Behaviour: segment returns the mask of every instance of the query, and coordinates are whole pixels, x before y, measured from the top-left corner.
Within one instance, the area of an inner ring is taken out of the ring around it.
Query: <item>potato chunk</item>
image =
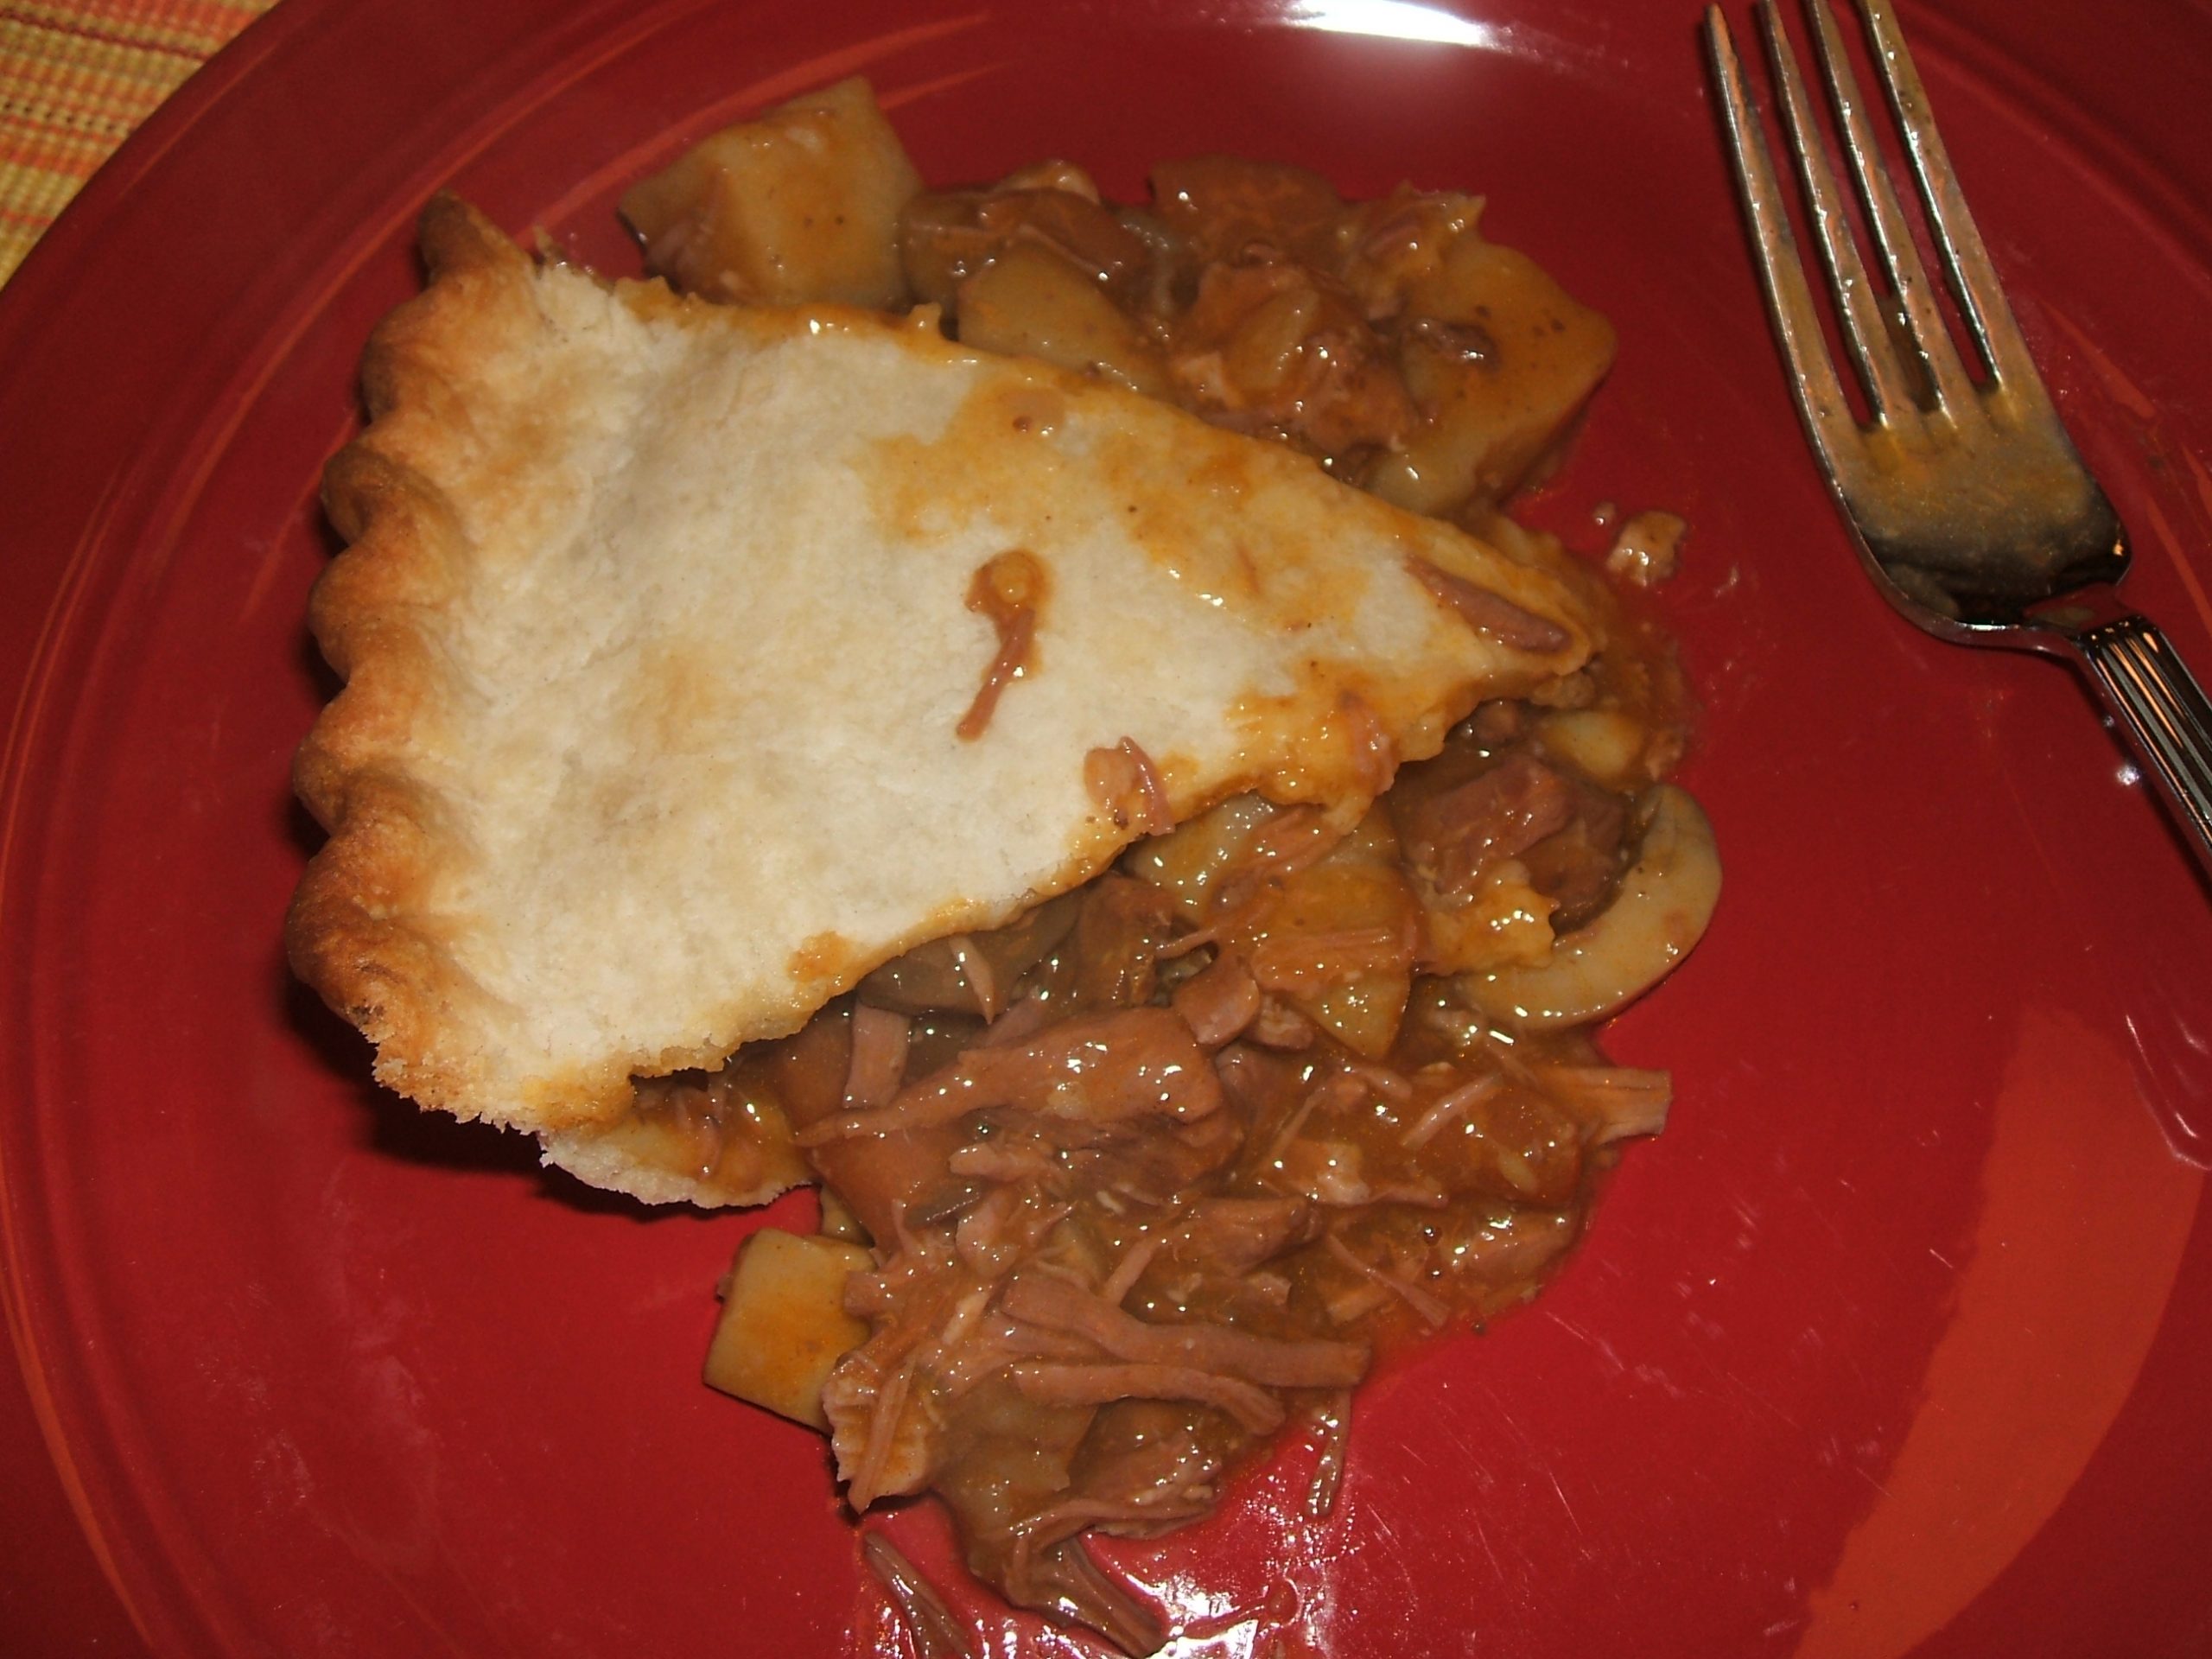
[[[879,308],[899,306],[908,298],[896,239],[899,211],[920,190],[920,181],[864,79],[853,78],[792,100],[756,119],[713,134],[667,168],[632,187],[620,200],[620,212],[645,244],[647,267],[683,291],[724,302],[773,304],[833,301]]]
[[[1034,244],[1017,243],[960,285],[957,294],[958,333],[962,342],[1004,354],[1033,356],[1080,372],[1096,372],[1138,391],[1157,395],[1165,391],[1166,381],[1156,351],[1131,320],[1111,302],[1098,283],[1058,256]]]
[[[1404,329],[1400,355],[1406,385],[1431,422],[1400,450],[1382,458],[1366,480],[1369,489],[1397,505],[1425,514],[1448,512],[1467,503],[1495,503],[1529,479],[1557,446],[1611,365],[1616,337],[1604,316],[1574,301],[1531,259],[1469,232],[1452,242],[1438,269],[1408,285],[1405,304],[1416,321]]]
[[[820,1402],[823,1387],[837,1360],[868,1337],[867,1325],[846,1313],[842,1300],[847,1278],[874,1265],[868,1251],[852,1243],[763,1228],[743,1243],[734,1264],[703,1370],[709,1385],[819,1430],[829,1427]]]
[[[1237,935],[1247,946],[1255,978],[1364,1058],[1382,1058],[1394,1044],[1410,995],[1417,902],[1399,864],[1399,845],[1387,811],[1374,810],[1322,861],[1280,878],[1275,901]]]
[[[1206,919],[1220,886],[1241,868],[1254,838],[1281,810],[1262,796],[1249,793],[1235,796],[1178,825],[1173,830],[1138,843],[1127,857],[1126,867],[1132,874],[1170,893],[1193,922]]]

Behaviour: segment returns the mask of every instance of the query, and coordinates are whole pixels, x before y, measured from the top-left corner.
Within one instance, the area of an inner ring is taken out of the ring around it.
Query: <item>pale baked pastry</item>
[[[655,1199],[705,1196],[681,1173],[634,1168],[600,1135],[632,1109],[637,1078],[718,1065],[742,1043],[789,1033],[871,969],[926,940],[999,925],[1105,868],[1128,843],[1241,791],[1323,805],[1346,823],[1481,701],[1536,690],[1585,661],[1594,626],[1578,581],[1542,542],[1499,548],[1337,483],[1310,459],[1086,376],[947,341],[932,323],[839,307],[731,308],[532,258],[461,201],[442,196],[422,226],[430,286],[378,328],[364,367],[372,423],[329,466],[325,500],[349,543],[315,593],[313,629],[346,683],[299,754],[298,790],[332,836],[303,878],[287,929],[296,969],[377,1045],[377,1077],[421,1104],[537,1133],[590,1179]]]

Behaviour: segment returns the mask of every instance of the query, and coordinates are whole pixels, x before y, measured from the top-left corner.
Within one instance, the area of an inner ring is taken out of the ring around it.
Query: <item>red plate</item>
[[[1707,102],[1692,4],[1500,0],[1421,44],[1371,33],[1447,16],[1383,0],[1023,5],[287,0],[136,137],[25,266],[0,305],[0,708],[13,708],[0,831],[0,1147],[7,1310],[30,1389],[0,1416],[0,1636],[48,1650],[121,1625],[94,1554],[150,1645],[168,1654],[899,1652],[812,1437],[708,1394],[696,1380],[718,1273],[750,1219],[641,1213],[538,1175],[523,1142],[417,1116],[366,1084],[364,1046],[284,975],[279,918],[314,835],[286,792],[286,761],[329,686],[302,632],[303,596],[332,544],[314,504],[317,467],[353,423],[353,369],[372,321],[415,288],[409,221],[441,182],[616,270],[634,264],[609,209],[620,187],[718,122],[853,70],[872,75],[926,175],[948,182],[1065,153],[1134,194],[1151,159],[1215,148],[1306,162],[1361,194],[1412,180],[1490,190],[1491,226],[1617,321],[1623,354],[1546,520],[1588,544],[1595,501],[1674,507],[1694,524],[1683,575],[1663,594],[1707,710],[1689,779],[1721,830],[1729,887],[1707,944],[1612,1038],[1620,1058],[1675,1068],[1675,1123],[1626,1160],[1584,1251],[1535,1307],[1407,1366],[1363,1396],[1344,1503],[1325,1525],[1296,1519],[1306,1453],[1290,1447],[1191,1533],[1113,1554],[1167,1602],[1187,1654],[1430,1652],[1998,1656],[2201,1653],[2212,1640],[2212,1230],[2171,1140],[2212,1133],[2212,906],[2072,679],[2046,662],[1938,646],[1892,617],[1859,575],[1806,454],[1759,309]],[[2067,5],[1957,0],[1910,17],[1958,163],[2069,419],[2138,536],[2137,596],[2212,671],[2212,153],[2200,98],[2212,21],[2183,0],[2092,19]],[[1084,1643],[989,1617],[993,1652],[1073,1652]],[[933,1561],[942,1527],[925,1507],[891,1524]]]

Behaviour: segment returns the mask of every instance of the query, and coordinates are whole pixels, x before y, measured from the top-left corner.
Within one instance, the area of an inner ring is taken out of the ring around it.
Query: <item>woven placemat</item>
[[[3,283],[81,185],[138,124],[197,68],[276,0],[60,0],[45,4],[0,0],[0,283]]]

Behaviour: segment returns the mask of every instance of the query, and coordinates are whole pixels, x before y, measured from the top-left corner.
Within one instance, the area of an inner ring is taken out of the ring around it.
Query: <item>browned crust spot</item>
[[[791,954],[787,969],[792,979],[804,984],[842,982],[849,975],[855,981],[860,976],[855,966],[862,960],[861,953],[849,941],[833,930],[810,936]]]

